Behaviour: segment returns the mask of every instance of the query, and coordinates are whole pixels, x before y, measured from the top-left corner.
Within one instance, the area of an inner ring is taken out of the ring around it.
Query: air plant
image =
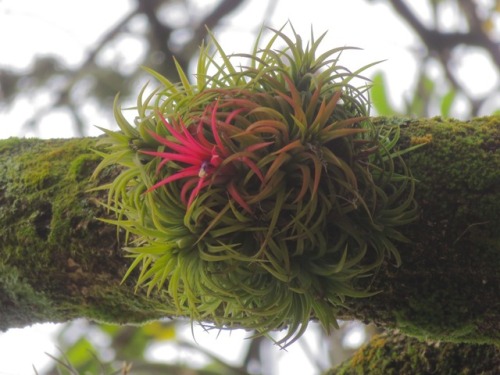
[[[104,158],[96,173],[116,163],[123,168],[115,181],[103,187],[109,190],[108,207],[117,214],[117,220],[107,220],[129,232],[126,250],[133,260],[125,278],[138,268],[137,286],[151,293],[156,289],[161,293],[166,291],[174,307],[173,313],[190,316],[195,321],[209,321],[217,327],[244,327],[265,335],[272,330],[287,328],[287,333],[277,343],[287,346],[303,333],[311,319],[318,319],[327,331],[336,325],[336,312],[346,298],[363,298],[374,292],[360,286],[360,282],[391,255],[398,265],[401,259],[395,244],[406,239],[396,228],[415,220],[417,211],[413,196],[413,181],[396,148],[399,128],[376,128],[369,120],[368,81],[361,75],[373,63],[353,72],[339,64],[339,57],[348,47],[333,49],[318,55],[318,48],[325,34],[305,44],[292,28],[293,40],[281,30],[274,30],[270,42],[260,49],[260,37],[252,53],[228,56],[212,35],[210,45],[201,49],[195,83],[191,84],[182,69],[177,65],[180,83],[173,83],[155,72],[147,70],[163,84],[161,88],[146,96],[144,87],[139,96],[137,106],[138,115],[133,126],[127,121],[116,103],[115,116],[121,131],[106,131]]]

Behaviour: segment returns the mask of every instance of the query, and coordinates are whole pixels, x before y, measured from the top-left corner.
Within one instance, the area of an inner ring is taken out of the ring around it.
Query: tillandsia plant
[[[101,142],[107,148],[100,153],[104,159],[95,173],[115,163],[122,167],[120,175],[110,184],[100,188],[109,190],[108,208],[116,213],[118,219],[109,221],[129,233],[126,251],[134,259],[125,277],[138,270],[137,286],[169,295],[176,314],[190,316],[194,321],[210,321],[217,327],[244,327],[265,335],[272,330],[287,328],[287,333],[277,343],[287,346],[303,333],[311,319],[318,319],[327,331],[336,325],[336,311],[347,297],[364,297],[373,292],[359,287],[359,280],[368,276],[385,260],[392,257],[394,263],[401,262],[395,243],[406,240],[396,228],[414,220],[418,214],[413,195],[414,182],[399,155],[405,151],[396,149],[399,128],[376,128],[369,120],[368,82],[361,74],[373,63],[354,72],[340,65],[339,57],[347,48],[338,48],[319,54],[318,49],[324,35],[305,44],[293,29],[291,39],[282,30],[274,30],[270,41],[260,48],[260,36],[252,53],[228,56],[212,35],[210,45],[201,48],[194,84],[177,64],[180,83],[171,82],[153,71],[149,71],[163,86],[147,95],[144,87],[138,97],[136,122],[129,124],[116,103],[115,116],[121,131],[104,130],[107,135]]]

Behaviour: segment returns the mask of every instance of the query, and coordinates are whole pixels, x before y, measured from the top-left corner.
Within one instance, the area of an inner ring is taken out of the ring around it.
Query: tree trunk
[[[431,119],[378,118],[374,122],[398,124],[401,128],[400,145],[428,143],[404,157],[418,183],[416,187],[416,198],[421,208],[421,219],[402,230],[412,243],[399,246],[403,264],[398,268],[391,264],[384,264],[369,282],[379,293],[369,298],[349,299],[340,315],[344,319],[357,319],[399,329],[403,332],[423,338],[468,343],[499,343],[500,336],[500,116],[480,118],[467,122],[437,118]],[[166,294],[154,294],[147,298],[141,290],[135,291],[133,276],[121,285],[121,280],[130,262],[123,254],[115,228],[96,219],[108,215],[97,202],[106,202],[106,191],[88,191],[114,178],[118,172],[116,168],[107,168],[94,182],[89,179],[100,158],[90,150],[95,146],[96,138],[60,140],[11,139],[0,141],[0,329],[23,326],[38,322],[59,322],[80,317],[115,323],[138,323],[164,316],[163,310],[170,300]]]

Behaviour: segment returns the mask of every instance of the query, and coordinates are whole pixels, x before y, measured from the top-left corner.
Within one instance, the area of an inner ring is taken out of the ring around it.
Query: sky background
[[[361,0],[340,1],[308,0],[280,0],[268,21],[269,26],[278,27],[290,20],[297,32],[307,39],[312,25],[316,36],[328,30],[323,46],[329,48],[340,46],[357,46],[364,50],[344,53],[342,62],[353,70],[374,61],[387,60],[371,72],[382,70],[388,74],[390,99],[399,108],[415,83],[416,63],[413,56],[423,52],[416,38],[386,4],[374,1],[371,6]],[[91,46],[114,24],[118,22],[131,8],[133,2],[124,0],[104,1],[100,0],[72,1],[0,0],[0,65],[23,69],[30,65],[34,55],[45,54],[63,56],[68,66],[78,66]],[[41,370],[49,360],[43,352],[57,353],[52,340],[59,326],[46,324],[24,329],[13,329],[0,334],[0,375],[18,375],[34,374],[32,365]],[[26,116],[50,101],[49,93],[35,97],[28,94],[11,108],[0,107],[0,139],[11,136],[64,137],[74,136],[73,128],[68,125],[68,115],[57,111],[45,117],[36,130],[27,133],[22,124]],[[227,53],[249,51],[268,8],[268,0],[251,0],[221,23],[223,27],[215,30],[216,36]],[[462,77],[475,77],[468,87],[479,95],[499,85],[498,76],[483,55],[472,53],[458,62]],[[137,39],[129,38],[114,44],[99,57],[108,60],[120,55],[125,66],[135,67],[144,48]],[[217,338],[213,331],[209,337],[205,334],[197,336],[197,341],[215,349],[219,354],[226,353],[230,358],[238,356],[233,350],[242,345],[241,332],[235,332],[226,338]],[[279,355],[286,358],[276,370],[275,374],[296,373],[299,363],[305,373],[312,373],[298,343]],[[90,125],[112,127],[112,108],[105,115],[90,104],[85,115]],[[409,2],[421,4],[416,11],[423,20],[430,23],[430,10],[421,5],[427,2]],[[192,6],[202,12],[204,8],[213,6],[217,1],[192,1]],[[442,29],[453,28],[457,22],[451,13],[442,23]],[[312,350],[322,350],[315,345],[314,335],[306,337]],[[460,118],[460,99],[451,113]],[[139,18],[134,25],[139,31],[144,25]],[[92,127],[89,135],[98,135],[99,131]],[[441,72],[436,68],[434,75],[439,81]],[[500,107],[499,98],[495,107]]]
[[[296,0],[280,0],[267,23],[277,28],[289,20],[304,38],[308,38],[312,24],[316,36],[328,30],[323,47],[352,46],[361,47],[365,50],[344,53],[343,60],[347,66],[360,67],[374,61],[387,60],[380,68],[391,73],[394,86],[390,90],[396,104],[401,103],[401,97],[414,81],[415,62],[412,55],[415,51],[416,39],[385,4],[367,5],[364,0],[333,1],[325,8],[323,1],[317,0],[300,1]],[[99,40],[107,29],[121,20],[131,8],[131,2],[126,0],[104,1],[91,0],[87,1],[35,0],[14,1],[2,0],[0,4],[0,45],[2,49],[1,64],[21,69],[30,65],[33,56],[42,54],[63,56],[64,61],[70,66],[78,66],[94,43]],[[2,109],[0,113],[0,137],[16,136],[61,137],[73,137],[73,129],[67,125],[69,116],[62,111],[55,111],[50,115],[44,117],[36,131],[26,133],[22,126],[22,119],[50,102],[50,95],[27,95],[12,108]],[[247,52],[251,48],[268,8],[268,0],[253,0],[247,2],[223,22],[217,33],[217,38],[228,52]],[[138,39],[125,38],[112,45],[98,57],[102,60],[120,58],[120,65],[137,66],[141,54],[145,49]],[[88,125],[111,126],[111,116],[105,116],[92,106],[87,106]],[[194,7],[199,3],[194,14],[202,14],[217,1],[192,1]],[[139,18],[133,22],[132,27],[141,30],[145,27],[144,20]],[[92,129],[90,135],[97,135],[100,131]]]
[[[222,23],[216,31],[217,37],[227,52],[246,52],[250,50],[264,19],[273,27],[279,27],[290,20],[294,27],[304,38],[308,38],[312,26],[316,36],[328,31],[322,47],[355,46],[364,50],[344,53],[342,62],[353,69],[375,61],[386,60],[368,73],[385,72],[388,78],[390,99],[396,108],[402,108],[404,100],[411,93],[416,81],[417,64],[414,57],[426,53],[417,38],[385,2],[358,0],[325,2],[320,0],[278,0],[270,16],[264,16],[270,10],[268,0],[249,0]],[[0,64],[21,69],[31,65],[33,55],[61,55],[68,66],[78,66],[91,48],[111,26],[119,22],[131,8],[131,1],[125,0],[104,1],[20,0],[0,0],[0,45],[2,49]],[[26,95],[9,108],[0,108],[0,139],[11,136],[64,137],[74,136],[74,129],[68,125],[71,117],[62,110],[55,110],[42,119],[37,129],[28,131],[22,125],[24,119],[49,103],[51,99],[48,92],[44,95]],[[481,95],[500,85],[498,73],[484,55],[469,49],[467,54],[454,58],[454,64],[459,73],[459,81],[467,81],[467,88],[476,95]],[[101,62],[119,60],[121,69],[136,67],[145,49],[139,38],[125,37],[114,42],[99,55],[97,60]],[[90,129],[89,135],[99,135],[99,130],[91,126],[112,127],[111,110],[104,112],[90,101],[82,103]],[[460,22],[451,9],[439,22],[441,30],[455,30]],[[424,22],[431,24],[431,11],[426,7],[427,1],[409,3]],[[190,4],[196,14],[202,15],[216,4],[215,0],[202,1],[190,0]],[[465,111],[464,104],[459,97],[450,113],[459,119]],[[430,65],[430,75],[438,83],[443,80],[443,73],[439,67]],[[132,24],[132,30],[142,31],[146,27],[145,20],[138,17]],[[500,96],[491,100],[486,110],[500,107]],[[171,11],[164,16],[172,18],[177,14]],[[436,106],[434,115],[438,115],[440,109]],[[487,3],[493,0],[476,0]]]

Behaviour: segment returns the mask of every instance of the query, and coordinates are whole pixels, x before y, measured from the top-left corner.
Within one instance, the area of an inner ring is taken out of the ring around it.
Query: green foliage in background
[[[64,353],[58,358],[48,354],[54,361],[52,368],[42,373],[46,375],[124,375],[128,374],[141,375],[167,374],[228,375],[244,375],[249,374],[241,367],[231,365],[203,348],[182,340],[178,336],[179,325],[172,321],[155,321],[139,327],[135,326],[119,326],[78,321],[65,326],[58,336],[58,344]],[[162,346],[166,357],[156,361],[148,357],[148,349]],[[183,358],[197,356],[202,361],[184,361]],[[35,368],[35,373],[39,375],[39,370]]]
[[[451,110],[457,96],[457,91],[453,88],[443,95],[439,94],[436,86],[433,80],[432,80],[424,74],[420,76],[414,90],[410,92],[410,97],[405,99],[403,110],[398,109],[391,103],[388,92],[388,83],[383,73],[380,72],[374,75],[372,82],[372,87],[370,91],[370,97],[372,105],[378,115],[382,116],[405,115],[410,115],[416,117],[426,117],[429,111],[429,106],[439,104],[439,112],[442,117],[450,117]]]

